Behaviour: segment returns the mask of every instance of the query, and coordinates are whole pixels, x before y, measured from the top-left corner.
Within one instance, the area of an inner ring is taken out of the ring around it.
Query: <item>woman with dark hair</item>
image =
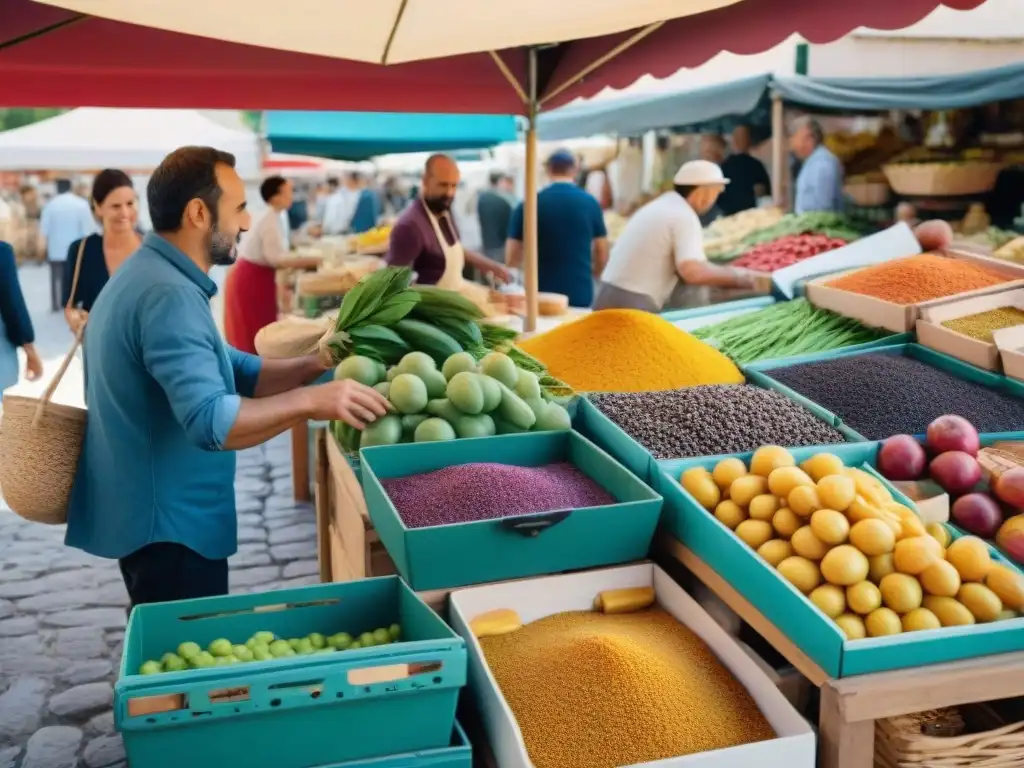
[[[91,207],[101,227],[101,233],[90,235],[71,244],[65,264],[63,305],[66,319],[73,332],[77,333],[85,322],[99,294],[117,268],[141,246],[141,238],[136,229],[138,220],[137,196],[129,176],[121,170],[107,169],[100,172],[94,180],[91,193]]]
[[[282,223],[282,213],[290,208],[294,197],[292,183],[280,176],[270,176],[260,186],[260,193],[268,208],[243,240],[239,249],[239,258],[228,274],[224,296],[225,312],[224,329],[228,344],[242,351],[256,355],[255,336],[265,326],[277,320],[276,268],[289,253],[288,235]]]

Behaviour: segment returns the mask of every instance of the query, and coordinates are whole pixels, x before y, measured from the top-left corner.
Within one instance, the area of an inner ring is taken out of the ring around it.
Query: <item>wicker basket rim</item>
[[[44,415],[52,415],[83,421],[87,418],[87,408],[59,403],[50,401],[45,407]],[[5,411],[11,411],[18,407],[23,406],[35,409],[39,405],[41,398],[19,395],[5,395],[3,399]]]
[[[941,161],[918,163],[892,163],[883,165],[882,170],[887,173],[891,170],[899,172],[928,170],[933,171],[937,170],[988,171],[1005,167],[1005,163],[998,161],[980,161]]]

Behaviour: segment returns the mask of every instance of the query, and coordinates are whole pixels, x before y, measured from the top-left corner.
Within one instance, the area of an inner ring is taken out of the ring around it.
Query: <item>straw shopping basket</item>
[[[954,736],[935,736],[922,734],[922,725],[942,716],[943,711],[928,711],[876,721],[875,765],[881,768],[1024,768],[1024,722],[1013,723],[978,732]],[[994,725],[999,718],[991,717]]]
[[[49,402],[81,342],[83,333],[80,329],[71,349],[41,398],[11,395],[3,396],[3,412],[0,421],[0,489],[7,504],[16,514],[30,521],[48,524],[66,523],[70,495],[85,434],[86,409]]]

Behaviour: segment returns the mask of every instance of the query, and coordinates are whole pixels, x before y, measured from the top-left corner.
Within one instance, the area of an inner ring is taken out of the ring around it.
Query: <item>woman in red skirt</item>
[[[239,249],[239,258],[228,274],[225,286],[225,334],[228,344],[244,352],[256,354],[254,341],[257,333],[265,326],[277,320],[277,293],[275,269],[289,252],[288,234],[283,219],[283,212],[290,208],[293,198],[293,184],[280,176],[273,176],[264,180],[260,188],[260,193],[268,208],[242,242]]]

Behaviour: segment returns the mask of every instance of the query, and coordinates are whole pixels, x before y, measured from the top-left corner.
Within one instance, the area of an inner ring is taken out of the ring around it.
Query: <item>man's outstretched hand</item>
[[[387,414],[393,408],[388,400],[377,390],[350,379],[346,379],[315,386],[309,389],[309,393],[313,400],[315,420],[340,420],[359,430]]]

